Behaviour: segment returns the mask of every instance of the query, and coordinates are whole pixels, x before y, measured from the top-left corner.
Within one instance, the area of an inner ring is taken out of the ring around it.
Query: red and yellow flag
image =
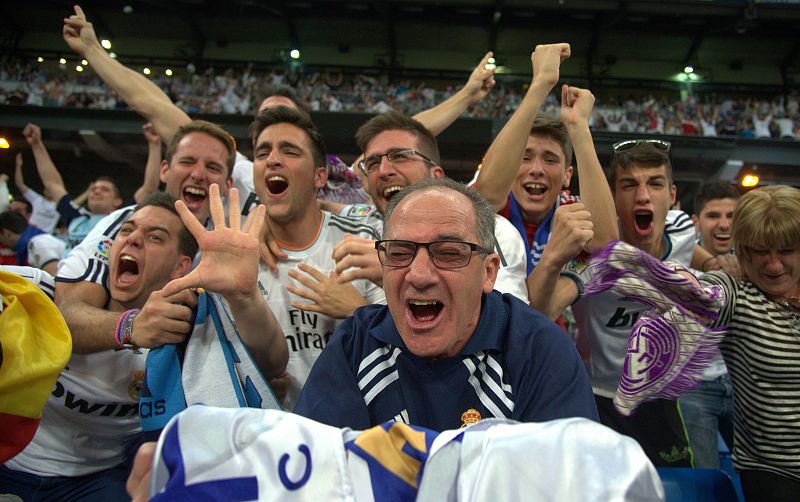
[[[0,270],[0,295],[2,299],[2,311],[0,315],[0,432],[0,464],[20,452],[33,438],[41,418],[42,410],[61,371],[68,362],[72,349],[71,336],[64,320],[55,304],[36,286],[18,275]]]

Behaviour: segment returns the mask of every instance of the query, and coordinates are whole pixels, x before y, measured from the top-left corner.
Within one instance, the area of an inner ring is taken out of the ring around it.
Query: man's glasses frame
[[[394,164],[399,161],[405,161],[414,160],[407,157],[410,156],[417,156],[421,158],[430,165],[436,165],[438,164],[425,155],[414,149],[410,148],[395,148],[397,149],[392,149],[383,154],[377,155],[372,155],[363,159],[358,162],[358,166],[364,175],[368,175],[380,168],[381,161],[383,157],[387,157],[390,163]],[[375,166],[369,169],[368,168],[368,163]]]
[[[477,244],[462,241],[450,240],[440,240],[428,242],[418,242],[403,240],[380,240],[375,243],[375,248],[378,253],[379,260],[382,265],[393,268],[400,268],[409,266],[414,260],[420,247],[426,248],[432,262],[438,268],[448,270],[459,269],[468,266],[471,261],[472,254],[477,252],[485,255],[493,252]],[[396,253],[392,253],[392,248],[397,246],[406,247],[399,249]],[[401,257],[397,255],[401,252]]]

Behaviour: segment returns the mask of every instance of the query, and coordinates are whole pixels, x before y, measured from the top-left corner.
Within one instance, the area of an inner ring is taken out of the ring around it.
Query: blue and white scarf
[[[190,405],[199,404],[231,408],[249,407],[267,409],[282,409],[267,382],[251,358],[236,329],[230,313],[220,295],[204,292],[198,295],[197,311],[192,331],[182,344],[167,344],[149,351],[146,363],[146,372],[142,388],[139,409],[143,431],[154,431],[162,429],[172,417]]]
[[[527,275],[529,276],[540,261],[543,251],[549,240],[551,233],[551,225],[554,213],[560,202],[560,196],[557,200],[555,206],[548,212],[543,221],[538,224],[534,237],[533,244],[529,244],[523,216],[520,208],[512,193],[509,196],[509,220],[513,224],[520,234],[524,242],[527,259]]]

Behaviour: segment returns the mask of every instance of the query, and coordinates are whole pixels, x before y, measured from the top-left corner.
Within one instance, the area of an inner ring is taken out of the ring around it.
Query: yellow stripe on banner
[[[71,336],[64,320],[54,303],[36,286],[18,275],[0,270],[0,292],[4,306],[0,319],[0,343],[2,347],[2,362],[0,366],[0,412],[31,418],[40,418],[43,407],[61,371],[67,363],[71,354]]]
[[[377,426],[364,431],[360,435],[355,441],[357,445],[369,454],[384,467],[412,487],[417,489],[417,475],[421,465],[420,461],[406,454],[402,449],[407,444],[412,448],[421,452],[426,452],[425,433],[417,431],[404,424],[394,423],[387,432],[382,426]]]

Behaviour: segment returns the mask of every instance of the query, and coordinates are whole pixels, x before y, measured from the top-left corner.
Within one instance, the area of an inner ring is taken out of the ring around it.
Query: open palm
[[[264,221],[265,207],[261,204],[241,229],[241,219],[238,190],[232,188],[229,198],[230,226],[226,224],[223,206],[218,185],[211,184],[209,191],[211,213],[214,230],[207,230],[188,209],[182,201],[176,201],[176,207],[182,220],[197,241],[202,254],[200,262],[195,269],[185,276],[170,282],[164,289],[165,294],[172,294],[183,289],[200,287],[224,295],[246,295],[253,291],[258,278],[259,266],[259,253],[258,238]]]

